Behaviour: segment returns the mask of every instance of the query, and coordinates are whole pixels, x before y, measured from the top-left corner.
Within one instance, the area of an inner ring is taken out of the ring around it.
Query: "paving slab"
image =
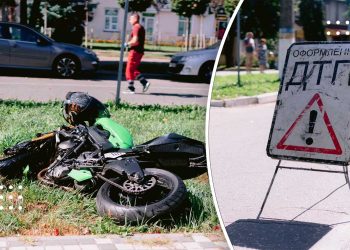
[[[212,249],[223,250],[230,249],[222,234],[221,233],[211,234],[203,234],[199,233],[193,234],[136,234],[135,235],[126,237],[117,235],[104,235],[74,236],[33,237],[5,237],[0,240],[0,249],[23,250],[106,250],[154,250],[165,250],[174,249],[185,250],[194,249],[203,250]]]

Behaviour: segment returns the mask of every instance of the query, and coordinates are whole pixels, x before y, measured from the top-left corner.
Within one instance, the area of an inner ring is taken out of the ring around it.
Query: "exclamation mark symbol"
[[[313,134],[314,130],[314,127],[316,122],[317,114],[318,112],[314,110],[313,110],[310,112],[309,127],[308,133],[310,134]],[[312,145],[313,143],[313,139],[310,137],[309,136],[306,140],[306,144],[308,145]]]

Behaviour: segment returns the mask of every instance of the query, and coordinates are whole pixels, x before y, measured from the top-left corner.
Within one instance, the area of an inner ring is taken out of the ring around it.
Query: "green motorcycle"
[[[187,191],[182,179],[198,176],[206,171],[206,164],[205,147],[202,142],[173,133],[158,137],[140,145],[134,145],[132,137],[128,130],[109,118],[109,113],[105,106],[96,99],[84,93],[78,92],[67,93],[63,108],[63,115],[70,125],[62,126],[59,130],[40,135],[32,140],[20,143],[4,151],[5,158],[0,161],[0,174],[11,177],[20,176],[27,165],[43,184],[62,188],[66,190],[78,190],[82,192],[93,192],[98,189],[96,200],[98,214],[114,218],[118,222],[123,223],[127,221],[131,223],[150,220],[171,213],[181,206],[187,197]]]

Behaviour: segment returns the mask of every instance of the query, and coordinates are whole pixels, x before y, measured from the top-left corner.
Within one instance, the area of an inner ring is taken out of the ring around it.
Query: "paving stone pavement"
[[[63,236],[41,237],[20,237],[8,237],[0,238],[0,249],[13,250],[139,250],[167,250],[171,249],[182,250],[223,250],[230,249],[222,234],[204,234],[198,233],[196,234],[137,234],[130,236],[107,235],[95,236]]]

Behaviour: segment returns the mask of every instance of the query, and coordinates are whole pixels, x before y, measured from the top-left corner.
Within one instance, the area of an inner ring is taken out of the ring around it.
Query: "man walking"
[[[128,58],[126,68],[126,78],[128,82],[128,93],[135,93],[134,79],[139,80],[143,87],[143,92],[147,91],[150,85],[150,84],[141,74],[138,68],[141,62],[144,52],[145,34],[145,30],[143,26],[139,22],[140,17],[136,12],[129,17],[129,22],[132,26],[132,31],[130,36],[130,40],[125,44],[130,48],[129,51]]]

